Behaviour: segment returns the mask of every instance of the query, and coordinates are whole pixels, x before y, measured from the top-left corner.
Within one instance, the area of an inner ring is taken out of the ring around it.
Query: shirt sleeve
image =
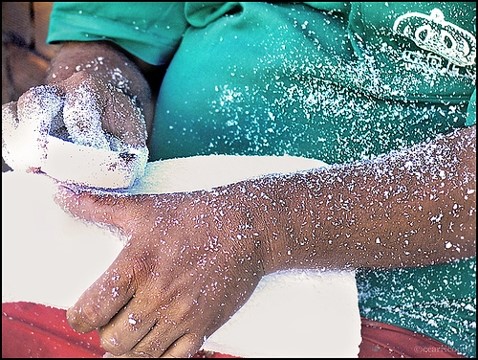
[[[167,63],[175,52],[188,25],[184,13],[184,2],[54,2],[50,17],[49,30],[47,38],[49,44],[65,41],[95,41],[104,40],[111,41],[144,61],[154,65],[161,65]]]
[[[470,99],[469,104],[467,110],[467,118],[465,124],[467,126],[471,126],[476,125],[476,89],[475,89]]]

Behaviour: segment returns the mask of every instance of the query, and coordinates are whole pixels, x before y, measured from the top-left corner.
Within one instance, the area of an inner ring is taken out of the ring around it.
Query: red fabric
[[[72,358],[76,357],[89,358],[102,357],[105,352],[100,346],[99,338],[96,332],[81,334],[76,333],[67,323],[65,310],[28,302],[2,303],[2,357],[21,357],[44,358],[52,357],[63,358]]]
[[[361,358],[459,358],[464,358],[464,356],[460,355],[454,350],[440,342],[424,335],[415,333],[409,330],[399,327],[362,318],[362,327],[361,331],[362,339],[359,356]]]
[[[96,331],[84,334],[79,334],[72,330],[66,321],[66,314],[65,310],[28,302],[2,303],[2,358],[11,358],[27,357],[34,358],[98,358],[103,356],[105,352],[101,347],[99,337]],[[359,354],[359,358],[386,358],[405,357],[428,358],[451,358],[462,357],[450,348],[435,340],[399,327],[369,320],[362,318],[362,341]],[[195,358],[234,358],[235,356],[224,354],[200,351],[196,354]]]

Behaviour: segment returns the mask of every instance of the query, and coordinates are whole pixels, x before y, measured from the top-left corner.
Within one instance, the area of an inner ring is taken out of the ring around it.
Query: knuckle
[[[154,358],[158,357],[150,351],[146,351],[134,350],[124,355],[127,357],[136,358]]]
[[[105,351],[117,356],[122,355],[127,351],[121,344],[115,336],[105,333],[101,333],[100,336],[101,345]]]
[[[125,329],[119,328],[114,324],[109,324],[105,326],[98,329],[101,345],[105,351],[117,356],[123,356],[132,350],[133,344],[127,339],[134,334],[125,331]]]
[[[19,97],[17,107],[17,111],[20,118],[27,118],[32,116],[32,112],[38,115],[43,115],[43,117],[50,118],[55,115],[60,111],[63,101],[57,88],[50,85],[40,85],[31,88]]]
[[[103,317],[101,314],[101,310],[99,304],[93,304],[89,303],[80,307],[77,311],[78,316],[76,317],[77,321],[88,325],[94,328],[98,327],[98,326],[102,325]]]

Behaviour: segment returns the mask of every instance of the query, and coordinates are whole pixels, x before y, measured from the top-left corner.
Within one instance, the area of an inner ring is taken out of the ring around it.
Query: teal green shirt
[[[192,3],[55,3],[51,17],[48,42],[106,40],[114,42],[146,62],[168,66],[157,101],[155,122],[150,141],[151,160],[203,154],[294,155],[317,158],[329,163],[341,163],[364,159],[426,141],[457,128],[476,124],[476,3],[440,2],[387,2],[229,3]],[[476,356],[476,262],[475,258],[444,265],[413,269],[357,271],[360,310],[363,316],[408,328],[433,337],[469,356]]]

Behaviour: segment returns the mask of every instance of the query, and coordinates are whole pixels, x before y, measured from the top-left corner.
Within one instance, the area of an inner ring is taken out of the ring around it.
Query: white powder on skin
[[[63,109],[63,120],[70,135],[72,141],[77,144],[86,146],[90,146],[95,148],[109,150],[110,145],[102,128],[101,116],[102,116],[99,100],[93,90],[87,84],[83,83],[72,92],[67,92],[65,100],[65,105]]]
[[[49,177],[13,171],[2,175],[3,210],[2,215],[3,230],[2,275],[2,301],[30,301],[63,307],[70,307],[81,294],[112,262],[122,247],[122,242],[109,231],[74,219],[59,209],[52,199],[55,187]],[[242,356],[287,356],[320,357],[324,356],[357,357],[360,343],[360,321],[354,272],[291,271],[273,274],[263,279],[250,299],[233,318],[209,338],[204,345],[203,349]],[[159,186],[162,192],[189,191],[200,189],[210,189],[226,183],[234,182],[263,174],[272,174],[311,168],[324,165],[316,160],[290,157],[259,157],[206,156],[163,161],[148,164],[145,174],[130,192],[153,193],[154,186]],[[103,297],[118,297],[118,287],[104,289]],[[142,314],[131,314],[127,322],[132,326],[137,326]],[[205,252],[213,254],[217,251],[219,244],[212,239]],[[204,290],[210,296],[214,296],[214,289],[220,284],[210,284],[209,288]],[[111,273],[111,280],[119,280],[118,274]]]
[[[68,93],[63,100],[56,87],[45,85],[32,88],[18,100],[18,117],[15,116],[15,103],[2,107],[2,116],[4,123],[2,134],[2,148],[5,153],[5,161],[15,170],[40,170],[60,181],[80,184],[86,186],[112,188],[126,188],[132,185],[135,180],[143,174],[148,156],[147,146],[131,146],[102,130],[101,109],[99,101],[87,82],[82,84],[72,93]],[[127,116],[118,111],[118,115]]]

